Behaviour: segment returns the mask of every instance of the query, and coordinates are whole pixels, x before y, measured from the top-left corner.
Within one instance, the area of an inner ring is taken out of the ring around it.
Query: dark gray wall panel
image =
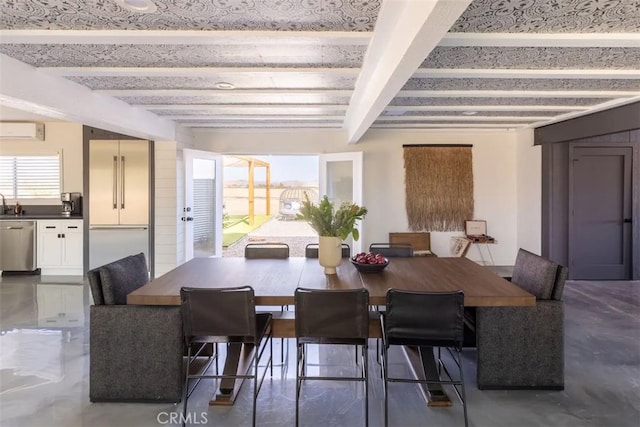
[[[633,150],[632,169],[632,207],[632,277],[634,281],[640,279],[640,128],[630,131],[575,139],[568,141],[542,145],[542,200],[541,251],[543,256],[563,265],[568,265],[569,217],[569,144],[578,142],[590,145],[609,146],[631,146]],[[572,278],[571,269],[568,276]]]
[[[609,134],[637,129],[640,129],[640,102],[626,105],[557,123],[541,127],[534,130],[534,145],[549,143],[554,143]]]
[[[568,266],[568,178],[569,144],[555,144],[543,147],[542,195],[543,199],[542,204],[543,213],[542,218],[542,229],[543,233],[542,244],[542,252],[543,256],[563,265]]]

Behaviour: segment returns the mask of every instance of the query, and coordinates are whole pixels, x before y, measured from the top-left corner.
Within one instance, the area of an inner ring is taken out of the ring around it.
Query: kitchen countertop
[[[6,221],[39,220],[55,220],[78,219],[83,219],[82,216],[74,215],[76,216],[67,216],[60,213],[53,213],[45,214],[47,213],[31,214],[26,214],[16,215],[10,214],[0,215],[0,221]]]

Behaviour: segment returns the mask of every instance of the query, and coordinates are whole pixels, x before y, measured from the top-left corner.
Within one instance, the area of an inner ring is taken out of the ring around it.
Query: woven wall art
[[[474,209],[473,188],[472,157],[472,147],[468,145],[404,145],[404,151],[406,206],[409,228],[413,231],[457,231],[464,230],[464,222],[473,216]]]

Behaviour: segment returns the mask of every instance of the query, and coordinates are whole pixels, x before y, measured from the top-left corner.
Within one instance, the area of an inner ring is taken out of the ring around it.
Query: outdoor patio
[[[318,241],[317,233],[304,221],[286,221],[273,218],[256,229],[252,231],[228,247],[223,249],[223,256],[234,257],[232,256],[240,257],[244,256],[244,248],[247,243],[254,242],[282,242],[290,245],[290,257],[303,257],[305,246],[309,243],[314,243]]]

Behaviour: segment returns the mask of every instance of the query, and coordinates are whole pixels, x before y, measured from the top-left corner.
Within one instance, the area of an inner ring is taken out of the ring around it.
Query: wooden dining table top
[[[391,258],[388,267],[381,273],[359,273],[348,258],[344,258],[335,275],[325,275],[323,267],[314,258],[262,259],[249,259],[238,257],[195,258],[179,266],[127,295],[127,304],[158,305],[180,305],[180,287],[219,288],[249,285],[254,288],[256,305],[290,305],[294,303],[294,292],[297,287],[316,289],[355,289],[365,287],[369,292],[370,305],[384,305],[386,301],[386,291],[391,288],[407,290],[440,292],[462,290],[465,296],[464,301],[465,306],[535,306],[535,296],[493,273],[488,269],[465,258],[447,258],[425,257]]]

